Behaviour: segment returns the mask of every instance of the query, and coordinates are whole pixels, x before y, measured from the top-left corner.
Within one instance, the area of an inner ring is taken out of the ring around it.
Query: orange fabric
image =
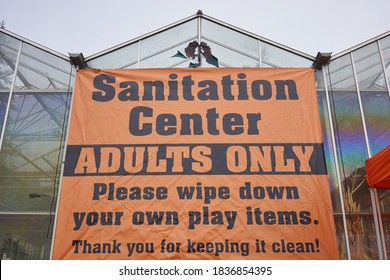
[[[321,133],[313,69],[285,69],[225,68],[221,69],[191,69],[81,70],[77,72],[67,147],[65,167],[61,190],[53,254],[53,259],[338,259],[338,254],[327,173],[324,162]]]
[[[366,160],[366,172],[367,182],[369,187],[376,188],[390,188],[390,144],[381,151],[369,159]]]

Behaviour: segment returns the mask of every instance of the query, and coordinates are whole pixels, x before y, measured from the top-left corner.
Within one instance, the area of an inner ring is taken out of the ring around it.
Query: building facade
[[[75,68],[70,62],[69,57],[39,45],[4,29],[0,29],[0,252],[1,259],[49,259],[51,250],[55,220],[58,192],[61,180],[63,156],[74,81]],[[338,241],[340,259],[390,259],[390,189],[369,189],[365,177],[365,161],[390,144],[390,31],[341,53],[332,56],[330,63],[315,70],[317,93],[323,134],[324,148]],[[204,59],[195,61],[175,54],[182,53],[189,43],[194,41],[206,43],[217,58],[219,67],[282,67],[293,68],[312,67],[316,62],[316,58],[202,14],[198,13],[173,24],[86,58],[84,63],[91,68],[149,68],[194,67],[216,67],[212,61]]]

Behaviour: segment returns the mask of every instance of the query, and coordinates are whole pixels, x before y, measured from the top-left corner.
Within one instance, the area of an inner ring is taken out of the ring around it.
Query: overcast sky
[[[64,54],[71,52],[82,52],[86,57],[193,15],[200,9],[207,15],[279,43],[314,56],[320,51],[337,53],[390,30],[390,0],[329,0],[325,1],[303,0],[197,0],[190,1],[164,0],[84,0],[0,0],[0,22],[4,19],[5,29]]]

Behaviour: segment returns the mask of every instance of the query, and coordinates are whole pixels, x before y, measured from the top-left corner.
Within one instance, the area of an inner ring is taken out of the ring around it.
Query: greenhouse
[[[340,259],[390,259],[390,187],[378,189],[368,187],[364,162],[390,145],[390,31],[337,54],[323,53],[314,56],[301,52],[199,12],[194,15],[85,58],[80,54],[65,55],[45,47],[4,29],[0,29],[0,249],[1,259],[50,259],[54,239],[58,194],[62,178],[64,155],[76,68],[116,69],[137,68],[226,68],[230,67],[255,68],[314,68],[327,172],[328,176]],[[192,43],[195,49],[202,48],[204,56],[189,55]]]

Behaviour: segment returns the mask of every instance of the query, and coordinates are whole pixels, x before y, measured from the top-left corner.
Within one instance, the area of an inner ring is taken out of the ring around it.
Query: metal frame
[[[19,62],[20,61],[21,53],[23,43],[21,40],[20,43],[18,53],[16,60],[16,64],[14,70],[13,77],[10,90],[8,97],[7,105],[4,117],[3,124],[5,125],[3,125],[0,137],[0,151],[1,151],[3,143],[6,126],[8,119],[10,109],[11,105],[11,101],[16,80]]]
[[[386,68],[387,68],[385,64],[384,60],[380,43],[380,42],[379,38],[376,42],[377,42],[377,46],[379,51],[380,58],[382,66],[382,70],[384,74],[384,77],[388,92],[390,98],[390,92],[389,77],[387,77]],[[388,64],[387,66],[389,66]]]
[[[56,235],[56,230],[58,217],[57,213],[58,213],[60,199],[61,193],[62,184],[63,176],[65,166],[65,162],[67,147],[66,143],[67,145],[69,135],[69,131],[70,127],[69,124],[71,117],[73,104],[73,100],[74,92],[75,88],[73,86],[72,91],[70,98],[70,102],[68,114],[68,123],[67,128],[65,134],[63,145],[61,162],[59,163],[60,167],[60,173],[58,184],[58,189],[56,198],[55,217],[53,227],[53,231],[51,243],[50,254],[49,259],[52,259],[54,244],[55,239]],[[72,75],[71,75],[73,71],[72,71],[71,71],[70,75],[70,79]],[[78,66],[74,69],[78,70]],[[73,66],[72,69],[73,70]]]
[[[335,130],[333,124],[333,116],[332,111],[330,106],[330,102],[328,86],[327,80],[325,72],[329,73],[329,68],[327,64],[326,66],[322,66],[322,70],[324,81],[325,90],[327,107],[330,127],[331,137],[332,144],[333,150],[334,161],[336,174],[340,200],[342,215],[345,241],[347,253],[347,257],[350,261],[351,257],[351,254],[348,236],[348,232],[347,225],[345,208],[344,203],[344,199],[342,191],[342,187],[340,171],[339,167],[338,160],[337,148],[335,138]]]
[[[350,52],[350,55],[353,73],[355,81],[356,88],[361,118],[362,122],[365,141],[368,159],[371,157],[371,151],[368,138],[367,128],[365,120],[363,107],[361,97],[359,83],[357,76],[353,54],[353,52]],[[378,209],[377,204],[375,199],[376,193],[376,189],[369,188],[370,194],[374,224],[376,236],[379,259],[384,259],[384,254],[382,249],[383,247],[380,229],[379,228],[379,221],[378,221],[380,213],[378,213]]]
[[[379,213],[379,219],[378,217],[381,235],[381,239],[383,246],[384,255],[384,259],[386,260],[388,259],[387,254],[385,238],[385,236],[382,221],[381,217],[382,217],[380,210],[380,206],[377,189],[375,192],[375,200]],[[377,40],[377,46],[380,57],[382,68],[386,86],[388,91],[389,97],[390,99],[390,89],[389,82],[386,71],[386,66],[384,60],[380,43],[380,40]]]
[[[360,116],[362,123],[365,142],[365,147],[367,152],[366,157],[370,158],[372,154],[370,148],[367,127],[364,114],[364,110],[362,102],[358,76],[356,70],[355,62],[353,51],[366,46],[369,44],[376,42],[377,46],[377,50],[380,56],[382,71],[386,85],[390,98],[390,89],[386,71],[386,66],[384,62],[383,56],[379,41],[383,37],[390,35],[390,31],[384,34],[372,39],[334,57],[332,57],[332,61],[345,55],[349,56],[350,64],[344,67],[352,67],[352,77],[347,78],[353,78],[354,85],[356,89],[350,91],[356,92],[358,100]],[[377,192],[377,190],[370,188],[369,190],[371,202],[372,213],[366,213],[373,216],[374,227],[379,259],[387,259],[386,251],[386,247],[379,203]],[[333,154],[335,158],[335,162],[334,162],[336,171],[337,183],[341,189],[341,176],[338,163],[338,157],[334,135],[334,130],[331,111],[329,106],[330,102],[329,97],[327,77],[326,79],[325,71],[329,71],[329,66],[323,68],[323,74],[328,107],[328,112],[330,123],[331,135],[333,147]],[[346,241],[348,258],[351,259],[351,253],[349,244],[345,213],[345,209],[342,192],[339,191],[344,227],[344,232]],[[377,91],[383,91],[382,89]]]
[[[16,53],[16,59],[7,60],[5,55],[3,55],[8,66],[13,71],[9,75],[12,79],[10,89],[6,91],[8,98],[0,138],[0,150],[3,148],[5,139],[5,131],[10,122],[11,104],[16,94],[21,93],[28,93],[37,99],[34,104],[42,106],[37,112],[40,114],[44,113],[46,115],[61,128],[63,124],[52,111],[60,107],[57,106],[50,108],[36,93],[44,94],[57,93],[66,93],[69,84],[58,79],[52,77],[47,73],[43,73],[38,66],[22,63],[22,56],[25,55],[28,59],[32,59],[34,64],[36,62],[46,65],[54,71],[59,71],[71,80],[71,73],[64,68],[55,64],[49,63],[38,57],[33,56],[29,53],[23,53],[24,46],[28,45],[64,61],[64,63],[69,63],[69,59],[65,56],[5,30],[1,29],[0,32],[19,41],[19,45],[17,51],[15,47],[10,48]],[[32,158],[24,155],[16,148],[13,150],[22,157],[24,161],[19,167],[29,164],[36,169],[39,178],[46,178],[50,179],[49,188],[54,184],[53,188],[56,188],[57,181],[54,174],[50,175],[35,161],[40,160],[45,164],[53,168],[53,173],[58,167],[57,159],[50,161],[45,157],[54,151],[60,154],[64,143],[60,142],[59,147],[38,156],[38,158]],[[20,72],[22,67],[39,75],[42,79],[46,77],[48,81],[48,87],[45,89],[38,89],[30,83],[26,77]],[[31,215],[38,216],[50,216],[56,214],[53,207],[50,211],[20,211],[16,212],[10,211],[1,211],[0,215],[10,215],[22,217]],[[17,78],[23,83],[23,88],[27,89],[15,90]],[[64,89],[59,89],[55,83],[58,83]],[[63,98],[61,98],[55,102],[62,103]],[[54,89],[48,90],[49,86]],[[23,138],[27,141],[31,140]],[[54,194],[57,191],[53,190]],[[33,119],[34,122],[38,120]]]

